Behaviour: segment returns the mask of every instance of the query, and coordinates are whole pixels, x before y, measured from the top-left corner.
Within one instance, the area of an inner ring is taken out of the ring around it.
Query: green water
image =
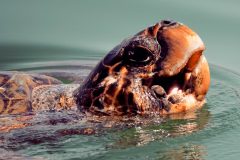
[[[20,159],[36,159],[40,158],[47,159],[116,159],[207,159],[236,159],[240,156],[239,149],[240,138],[238,138],[240,129],[240,99],[240,94],[239,90],[240,86],[240,76],[218,66],[211,65],[212,80],[210,90],[207,97],[207,103],[203,108],[195,113],[177,115],[160,119],[151,116],[151,120],[156,123],[149,123],[146,125],[134,126],[129,128],[125,126],[109,128],[100,123],[86,123],[80,114],[76,112],[67,112],[41,113],[34,116],[34,118],[28,121],[32,126],[15,130],[8,133],[0,133],[0,149],[0,155],[5,159],[9,159],[9,157],[17,157]],[[53,75],[59,72],[78,74],[85,75],[90,71],[90,67],[65,65],[64,67],[46,67],[25,69],[25,71],[31,71],[43,73],[47,72]],[[85,135],[73,134],[63,136],[60,131],[64,129],[80,129],[86,127],[91,127],[96,128],[96,134],[92,135]],[[77,71],[79,67],[82,68],[82,72]],[[3,115],[0,120],[5,118]]]
[[[221,0],[206,1],[208,0],[197,1],[187,0],[183,1],[175,0],[151,0],[147,1],[139,0],[128,1],[124,0],[95,0],[81,1],[43,0],[39,1],[25,0],[20,1],[8,0],[0,0],[0,70],[18,70],[38,72],[51,72],[54,76],[55,72],[67,72],[69,76],[78,74],[84,77],[95,63],[112,48],[125,38],[162,19],[173,19],[188,25],[200,35],[207,47],[205,54],[209,62],[239,73],[240,27],[240,1],[234,0],[225,1]],[[113,131],[95,136],[70,136],[61,138],[57,141],[47,141],[37,144],[28,143],[24,137],[28,137],[32,134],[39,138],[57,129],[51,125],[35,125],[35,127],[17,131],[4,136],[8,138],[18,138],[15,142],[9,141],[1,145],[0,156],[6,156],[32,157],[38,156],[48,159],[175,159],[239,159],[240,130],[239,123],[240,112],[239,89],[240,85],[239,76],[219,67],[211,65],[212,77],[212,84],[208,96],[208,102],[203,110],[199,111],[195,117],[182,118],[177,120],[167,119],[163,124]],[[29,130],[34,132],[28,133]]]

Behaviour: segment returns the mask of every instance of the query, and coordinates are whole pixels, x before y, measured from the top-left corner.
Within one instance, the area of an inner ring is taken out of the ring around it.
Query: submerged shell
[[[62,83],[58,80],[54,78],[48,76],[35,74],[29,74],[18,72],[1,72],[0,75],[0,114],[11,114],[22,113],[27,111],[31,111],[31,96],[33,88],[34,88],[41,85],[54,84],[58,84]]]

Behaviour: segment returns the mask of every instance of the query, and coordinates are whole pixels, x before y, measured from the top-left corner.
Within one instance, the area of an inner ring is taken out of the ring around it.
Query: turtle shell
[[[31,96],[33,88],[34,88],[41,85],[52,84],[58,84],[62,83],[58,80],[54,78],[48,76],[35,74],[29,74],[18,72],[1,72],[0,75],[0,114],[13,114],[22,113],[27,111],[31,111]]]

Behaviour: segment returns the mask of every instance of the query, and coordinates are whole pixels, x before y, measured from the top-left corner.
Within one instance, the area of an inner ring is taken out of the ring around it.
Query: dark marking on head
[[[92,105],[97,108],[101,110],[105,108],[104,107],[103,105],[99,100],[99,98],[96,98],[93,102],[93,104]]]
[[[107,106],[107,108],[112,104],[113,104],[112,98],[109,97],[111,96],[105,96],[103,100],[105,104],[107,104],[106,108]]]
[[[169,27],[177,25],[178,23],[172,20],[165,20],[161,21],[161,26],[164,27]]]
[[[100,96],[104,91],[104,87],[98,87],[100,88],[95,88],[92,93],[92,97],[94,97],[92,98]]]
[[[106,90],[106,94],[111,95],[116,92],[117,86],[118,86],[117,82],[110,84],[108,88],[106,88],[107,92]]]
[[[118,63],[117,65],[113,67],[112,71],[115,72],[120,72],[120,71],[122,68],[123,64],[122,63]]]
[[[134,96],[133,93],[130,92],[128,95],[128,102],[127,100],[128,105],[137,105],[135,104],[133,98],[134,100]]]

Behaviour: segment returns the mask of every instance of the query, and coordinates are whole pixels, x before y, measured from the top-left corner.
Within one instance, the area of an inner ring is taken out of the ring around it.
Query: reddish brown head
[[[171,21],[162,21],[142,31],[130,38],[125,40],[106,55],[106,56],[95,68],[77,91],[75,95],[78,106],[80,110],[87,111],[99,112],[107,114],[146,113],[158,111],[160,114],[173,113],[189,110],[189,103],[191,102],[191,108],[199,102],[203,101],[209,87],[210,79],[208,64],[202,53],[205,48],[203,43],[197,34],[185,25]]]

